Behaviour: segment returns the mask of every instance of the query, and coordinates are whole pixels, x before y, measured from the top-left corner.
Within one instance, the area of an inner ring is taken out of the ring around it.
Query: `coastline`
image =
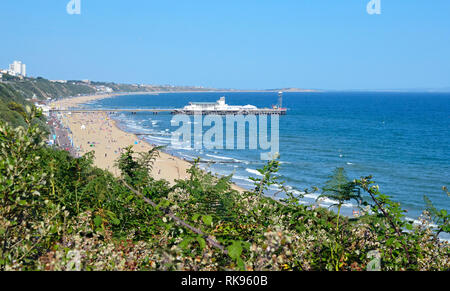
[[[70,129],[70,136],[73,143],[73,147],[76,153],[81,156],[91,151],[95,151],[94,158],[94,165],[102,169],[110,171],[114,176],[119,176],[120,172],[114,164],[125,148],[131,145],[136,153],[147,152],[155,147],[145,141],[140,139],[135,135],[127,132],[119,128],[117,123],[105,113],[78,113],[74,114],[66,113],[60,113],[60,120],[63,125]],[[187,179],[190,175],[186,172],[193,165],[187,161],[159,150],[160,155],[155,161],[151,176],[158,180],[167,180],[172,186],[177,179]],[[138,93],[121,93],[117,94],[109,94],[82,96],[62,99],[49,103],[51,108],[65,109],[76,107],[91,101]],[[245,189],[234,184],[232,188],[242,193]],[[150,95],[153,93],[144,93]]]

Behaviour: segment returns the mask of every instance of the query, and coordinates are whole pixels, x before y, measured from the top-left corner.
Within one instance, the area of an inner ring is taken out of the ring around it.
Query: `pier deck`
[[[109,113],[128,112],[134,113],[141,112],[151,112],[155,113],[164,112],[172,113],[175,109],[51,109],[48,111],[57,113],[58,112],[69,113],[67,112],[74,113]]]
[[[135,114],[139,112],[147,112],[155,114],[162,113],[180,114],[189,115],[286,115],[286,109],[264,109],[242,110],[228,110],[224,111],[220,110],[208,110],[202,111],[179,109],[51,109],[49,113],[56,113],[60,112],[65,113],[110,113],[129,112]]]
[[[209,110],[199,111],[193,110],[177,109],[172,114],[196,115],[286,115],[286,111],[284,108],[283,110],[277,109],[263,109],[241,110]]]

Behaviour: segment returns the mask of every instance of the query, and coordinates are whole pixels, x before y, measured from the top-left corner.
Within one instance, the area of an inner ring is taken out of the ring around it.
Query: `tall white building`
[[[24,64],[20,61],[14,61],[9,67],[9,73],[16,76],[22,75],[20,76],[26,76],[26,65]]]
[[[25,78],[26,74],[26,65],[24,64],[22,64],[21,69],[21,73]]]

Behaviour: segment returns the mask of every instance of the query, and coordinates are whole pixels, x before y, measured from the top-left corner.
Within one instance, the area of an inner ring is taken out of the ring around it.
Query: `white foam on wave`
[[[309,193],[311,194],[304,194],[304,196],[305,198],[316,199],[319,197],[319,194],[315,194]]]
[[[137,122],[130,122],[126,121],[128,122],[123,122],[124,125],[126,129],[132,132],[145,133],[153,133],[153,131],[136,123]]]
[[[225,160],[237,162],[243,162],[234,158],[222,156],[209,154],[207,154],[205,155],[211,158],[222,160]]]
[[[317,202],[329,205],[330,206],[339,204],[338,203],[338,201],[324,197],[317,200],[319,201]],[[343,202],[342,207],[347,208],[353,208],[357,206],[351,203],[344,203]]]
[[[148,138],[152,140],[154,140],[162,142],[171,142],[171,138],[160,137],[154,136],[149,136]]]
[[[305,195],[305,192],[296,190],[292,190],[288,188],[294,195]]]
[[[421,225],[423,224],[420,220],[411,218],[409,217],[405,217],[405,220],[410,221],[412,221],[414,225]],[[429,226],[433,228],[439,227],[436,224],[432,223],[430,223]]]
[[[311,193],[307,194],[297,191],[297,193],[303,194],[305,198],[316,200],[321,204],[333,205],[338,203],[338,201],[332,199],[326,198],[328,197],[323,197],[319,199],[320,194]],[[342,206],[346,208],[353,208],[357,206],[357,205],[350,203],[344,203]]]
[[[193,148],[189,146],[185,146],[182,144],[172,144],[169,148],[177,150],[182,150],[191,151],[192,149]]]
[[[245,181],[251,183],[255,182],[251,180],[247,177],[240,176],[238,175],[234,175],[233,178],[239,180]],[[252,183],[251,185],[253,185]]]
[[[252,174],[259,176],[263,176],[259,171],[252,169],[246,168],[246,171]]]
[[[165,131],[160,131],[159,130],[158,135],[163,136],[171,136],[173,135]]]

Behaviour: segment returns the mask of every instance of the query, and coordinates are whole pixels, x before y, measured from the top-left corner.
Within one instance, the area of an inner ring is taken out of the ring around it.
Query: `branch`
[[[391,216],[384,210],[382,206],[379,202],[375,197],[372,190],[373,189],[367,188],[367,191],[371,197],[373,201],[377,204],[378,208],[382,211],[383,215],[387,218],[389,222],[396,232],[399,237],[402,237],[402,235],[399,229],[395,223],[392,220]],[[408,261],[409,263],[410,261],[411,263],[408,249],[405,244],[402,245],[407,257]]]

